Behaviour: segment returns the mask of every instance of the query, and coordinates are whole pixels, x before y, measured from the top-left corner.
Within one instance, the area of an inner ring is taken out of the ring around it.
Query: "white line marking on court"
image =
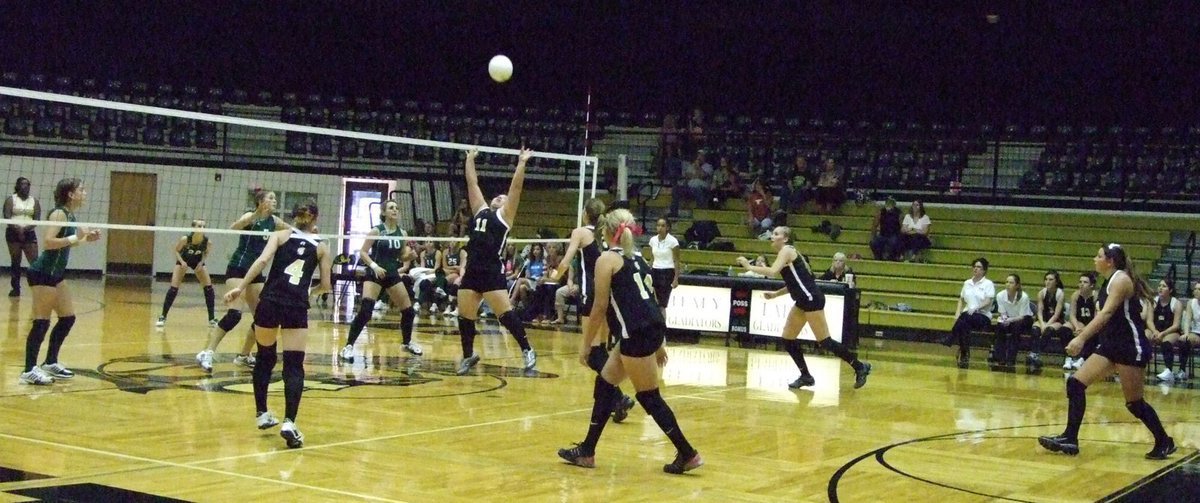
[[[592,411],[590,407],[583,409],[576,409],[531,416],[526,416],[476,423],[470,423],[461,425],[368,438],[310,446],[306,445],[303,449],[279,450],[270,452],[247,454],[188,462],[189,466],[248,458],[303,451],[310,452],[314,450],[384,441],[415,436],[448,432],[515,422],[542,419],[550,417],[580,413]],[[705,395],[721,393],[739,388],[723,388],[684,395],[672,395],[671,399],[697,398]]]
[[[157,464],[170,467],[202,471],[222,475],[228,475],[263,482],[281,484],[302,489],[376,501],[403,503],[403,500],[394,500],[371,495],[362,494],[322,487],[234,472],[185,464],[102,450],[13,435],[0,432],[0,438],[4,438],[72,450],[136,461]]]

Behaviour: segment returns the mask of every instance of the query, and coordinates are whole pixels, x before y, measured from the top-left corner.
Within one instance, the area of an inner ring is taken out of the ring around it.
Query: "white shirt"
[[[981,308],[987,300],[995,298],[996,294],[996,289],[992,281],[984,277],[977,283],[970,279],[965,280],[963,286],[960,296],[964,300],[965,307],[963,312],[975,312],[991,317],[993,307],[990,302],[986,309]]]
[[[911,213],[905,215],[902,225],[902,230],[907,229],[915,230],[920,234],[927,234],[931,221],[928,215],[922,215],[921,219],[914,220]]]
[[[995,305],[1001,321],[1012,319],[1019,319],[1024,317],[1033,315],[1029,296],[1020,291],[1018,292],[1019,298],[1014,302],[1010,302],[1008,293],[1006,289],[1000,289],[995,296]]]
[[[32,220],[33,218],[36,201],[34,197],[30,196],[29,198],[23,200],[16,194],[12,194],[12,220]]]
[[[1187,305],[1189,314],[1188,319],[1184,320],[1184,321],[1188,322],[1188,329],[1186,333],[1191,333],[1200,334],[1200,303],[1194,298],[1189,300]]]
[[[679,246],[679,243],[673,235],[668,234],[665,239],[660,240],[657,234],[650,238],[649,245],[652,251],[653,259],[652,269],[671,269],[675,268],[673,250]]]

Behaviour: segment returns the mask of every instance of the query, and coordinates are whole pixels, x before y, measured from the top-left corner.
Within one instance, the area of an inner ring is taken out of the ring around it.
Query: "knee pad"
[[[1126,402],[1126,408],[1131,414],[1140,419],[1146,412],[1149,408],[1149,405],[1142,399],[1132,402]]]
[[[256,369],[260,367],[264,368],[268,370],[273,369],[277,362],[278,353],[277,352],[278,344],[273,344],[269,346],[265,346],[258,342],[257,349],[255,367]]]
[[[1067,379],[1066,388],[1068,399],[1076,399],[1084,397],[1087,386],[1073,376]]]
[[[242,317],[241,311],[236,309],[229,309],[218,323],[218,327],[225,332],[229,332],[239,324]]]
[[[614,402],[616,397],[621,393],[615,385],[607,382],[602,376],[596,376],[594,386],[593,398],[599,403]]]
[[[600,373],[605,365],[609,356],[602,346],[593,346],[590,350],[587,359],[588,367],[597,372]]]
[[[179,289],[173,286],[168,288],[167,295],[169,297],[173,297],[178,294]]]
[[[303,364],[305,356],[305,352],[301,351],[283,351],[283,371],[285,378],[289,376],[303,378],[305,373]]]
[[[476,320],[469,319],[462,316],[459,316],[457,321],[460,333],[463,334],[468,334],[475,335],[476,325],[475,327]]]
[[[658,387],[651,390],[638,392],[634,395],[637,401],[645,410],[650,411],[654,410],[658,404],[665,404]]]
[[[515,309],[511,309],[499,317],[500,323],[511,331],[514,325],[519,327],[523,325]]]
[[[67,333],[72,328],[77,318],[73,315],[69,316],[59,317],[52,331],[52,335],[61,335]]]

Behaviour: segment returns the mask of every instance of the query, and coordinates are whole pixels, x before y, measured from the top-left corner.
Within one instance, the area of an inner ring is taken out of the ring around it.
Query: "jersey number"
[[[476,220],[476,224],[474,229],[476,232],[485,233],[487,225],[487,220],[482,218]]]
[[[301,259],[296,259],[295,261],[286,267],[283,271],[288,277],[288,282],[293,285],[299,285],[304,273],[304,261]]]
[[[635,284],[638,286],[639,292],[642,298],[648,300],[651,298],[649,290],[652,289],[653,277],[645,276],[639,271],[633,273],[635,280]]]
[[[1080,317],[1085,318],[1090,318],[1092,315],[1091,309],[1085,308],[1080,308]]]

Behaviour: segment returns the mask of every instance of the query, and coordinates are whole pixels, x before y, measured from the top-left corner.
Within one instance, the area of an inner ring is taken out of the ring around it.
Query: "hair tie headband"
[[[636,236],[640,236],[642,233],[641,227],[636,224],[631,224],[624,222],[622,222],[617,225],[612,237],[612,245],[616,246],[619,245],[619,240],[622,234],[627,230],[631,231]]]
[[[1120,245],[1116,243],[1111,243],[1106,247],[1111,250],[1120,249],[1121,249],[1121,245]]]

